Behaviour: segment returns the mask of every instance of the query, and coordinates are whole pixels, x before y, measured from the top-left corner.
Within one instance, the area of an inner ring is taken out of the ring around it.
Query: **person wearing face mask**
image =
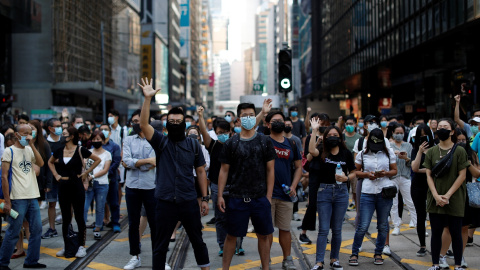
[[[293,127],[293,123],[290,117],[285,117],[285,123],[284,136],[289,139],[293,140],[299,147],[302,146],[302,142],[300,138],[292,133]],[[299,153],[303,154],[303,148],[301,148],[300,150],[301,152]]]
[[[412,143],[413,143],[412,138],[415,135],[417,127],[421,124],[424,124],[425,122],[424,118],[422,116],[418,115],[417,115],[412,119],[413,127],[408,134],[407,141],[407,142]]]
[[[457,95],[454,97],[456,104],[454,114],[454,120],[457,125],[467,133],[468,139],[469,139],[471,143],[475,137],[479,134],[480,120],[480,109],[477,109],[473,111],[473,115],[471,119],[466,123],[461,119],[460,118],[460,109],[461,105],[460,103],[461,99],[461,95]]]
[[[120,114],[117,110],[113,109],[108,113],[107,121],[110,126],[110,134],[107,140],[110,140],[117,144],[120,148],[120,153],[122,153],[123,141],[125,134],[124,129],[120,126],[119,122],[119,118]],[[118,185],[118,194],[117,196],[120,204],[122,199],[123,193],[122,188],[125,182],[124,175],[125,177],[125,168],[120,164],[117,169]]]
[[[140,251],[139,244],[140,238],[139,231],[141,219],[141,210],[143,204],[152,235],[151,240],[153,244],[156,227],[155,222],[155,208],[156,204],[155,193],[156,158],[154,150],[148,142],[140,127],[140,120],[141,110],[136,110],[132,115],[131,119],[134,135],[125,137],[123,148],[123,157],[122,164],[127,169],[125,193],[129,223],[129,243],[131,259],[125,266],[124,269],[133,269],[141,265]]]
[[[364,119],[365,118],[361,117],[358,120],[358,125],[356,129],[356,132],[361,135],[364,136],[366,136],[367,132],[366,131],[365,122],[364,124]]]
[[[202,143],[200,134],[200,130],[198,126],[190,126],[186,131],[186,135],[191,138],[198,141],[200,144],[201,149],[206,163],[205,166],[205,170],[208,175],[210,164],[210,156],[206,148]],[[198,183],[197,176],[195,170],[195,168],[193,168],[193,172],[195,180],[195,186],[197,193],[197,200],[199,204],[200,209],[201,207],[201,199],[202,195],[200,187]],[[208,190],[207,191],[207,195],[209,195]]]
[[[384,137],[387,137],[388,125],[387,117],[382,115],[382,117],[381,115],[379,119],[380,121],[380,127],[383,133],[384,133]]]
[[[363,183],[361,189],[360,203],[358,208],[362,209],[358,213],[359,217],[352,248],[352,255],[350,256],[349,265],[354,266],[359,265],[358,260],[358,255],[365,235],[370,225],[374,211],[376,211],[378,236],[377,236],[374,255],[374,264],[379,265],[383,264],[382,254],[389,229],[388,222],[388,217],[392,204],[393,198],[386,198],[382,195],[383,191],[395,186],[394,182],[389,179],[397,174],[396,157],[392,149],[387,146],[387,141],[379,127],[369,131],[366,148],[357,154],[355,161],[357,171],[356,176],[363,179]]]
[[[100,232],[103,226],[103,221],[106,198],[108,193],[108,171],[110,167],[112,159],[110,152],[106,151],[102,146],[105,141],[105,136],[98,130],[92,134],[92,143],[93,149],[90,150],[93,154],[99,157],[101,161],[95,168],[90,175],[91,179],[85,195],[84,214],[85,223],[87,220],[87,216],[89,208],[93,200],[95,199],[95,226],[93,234],[95,240],[100,240],[102,236]],[[86,165],[87,169],[94,163],[94,159],[88,159]]]
[[[305,145],[306,139],[307,133],[306,135],[306,130],[305,123],[301,120],[299,118],[299,110],[297,106],[291,106],[289,109],[289,114],[292,121],[293,126],[292,133],[293,134],[298,137],[302,140],[302,145]]]
[[[455,269],[461,269],[463,243],[462,238],[462,221],[465,213],[466,193],[466,187],[465,182],[467,167],[470,166],[467,153],[463,147],[453,147],[457,141],[457,136],[454,130],[454,122],[450,119],[441,119],[438,124],[437,134],[440,140],[440,144],[431,148],[427,153],[423,164],[426,169],[427,181],[429,188],[427,195],[427,211],[429,214],[432,233],[431,242],[431,253],[433,266],[428,270],[437,270],[444,266],[445,256],[441,255],[442,239],[442,235],[444,227],[448,226],[452,239],[452,247],[454,255],[455,265]],[[434,176],[432,170],[437,163],[449,153],[454,148],[451,166],[447,172],[440,176]]]
[[[72,118],[73,119],[71,123],[71,126],[75,127],[77,130],[82,126],[84,125],[83,117],[81,115],[77,114],[75,115],[73,115]]]
[[[194,125],[194,118],[192,116],[188,115],[186,115],[185,118],[186,129],[187,129],[191,126]]]

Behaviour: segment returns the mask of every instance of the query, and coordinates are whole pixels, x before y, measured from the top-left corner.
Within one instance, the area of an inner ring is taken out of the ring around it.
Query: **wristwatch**
[[[207,196],[203,196],[201,199],[201,201],[209,202],[208,201],[210,200],[210,196],[208,194]]]

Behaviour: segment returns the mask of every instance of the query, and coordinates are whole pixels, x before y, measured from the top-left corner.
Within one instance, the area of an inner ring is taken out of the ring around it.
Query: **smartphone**
[[[421,136],[420,139],[420,145],[424,143],[425,142],[429,142],[429,140],[428,136]]]
[[[383,172],[384,171],[375,171],[374,174],[377,175]]]
[[[400,152],[401,155],[405,155],[408,154],[404,151]]]

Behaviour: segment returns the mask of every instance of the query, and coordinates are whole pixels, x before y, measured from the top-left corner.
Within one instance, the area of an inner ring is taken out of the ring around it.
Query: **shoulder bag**
[[[436,178],[440,178],[446,174],[449,171],[453,161],[453,156],[455,151],[457,147],[457,143],[456,145],[455,143],[451,150],[447,153],[447,155],[440,160],[432,169],[432,175]],[[439,150],[440,152],[440,147]]]

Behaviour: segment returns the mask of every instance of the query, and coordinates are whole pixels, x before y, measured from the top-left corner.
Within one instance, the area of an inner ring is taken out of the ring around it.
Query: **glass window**
[[[453,28],[456,24],[456,4],[457,0],[449,0],[449,28]]]
[[[407,18],[409,15],[409,2],[411,1],[407,0],[404,0],[404,18]]]
[[[444,0],[441,5],[442,5],[441,10],[441,15],[439,18],[441,22],[442,26],[441,25],[442,32],[445,32],[448,28],[448,5],[447,0]]]
[[[409,15],[412,15],[415,11],[415,2],[419,0],[410,0],[410,10]]]
[[[420,44],[421,40],[421,29],[420,18],[421,20],[420,16],[417,16],[415,21],[416,27],[415,25],[416,29],[416,43],[417,45]]]
[[[405,38],[404,37],[405,43],[404,41],[405,46],[405,50],[408,50],[410,47],[410,30],[408,21],[404,26],[404,30]]]
[[[427,22],[428,32],[428,38],[430,38],[434,36],[434,32],[433,23],[434,22],[433,17],[433,13],[432,8],[429,8],[428,11],[428,18]]]
[[[478,16],[480,16],[480,0],[474,0],[476,1],[475,4],[475,14],[476,18]]]
[[[410,26],[410,45],[411,47],[415,46],[415,23],[413,19],[409,22]]]
[[[457,1],[457,25],[462,24],[465,22],[465,1],[463,0],[459,1]]]
[[[469,21],[473,19],[474,17],[474,0],[467,0],[467,20]]]
[[[423,42],[427,40],[427,14],[426,12],[422,12],[421,17],[421,34],[422,36],[421,41]]]

